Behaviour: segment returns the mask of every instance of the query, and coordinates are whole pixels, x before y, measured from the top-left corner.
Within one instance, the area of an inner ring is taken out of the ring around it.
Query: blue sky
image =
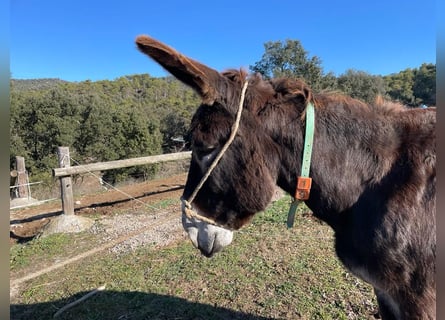
[[[126,75],[147,73],[155,77],[168,75],[163,69],[135,49],[134,40],[138,34],[148,34],[170,45],[179,51],[220,71],[229,68],[248,68],[261,58],[264,52],[264,43],[270,41],[299,40],[310,56],[317,56],[321,59],[324,72],[334,72],[337,76],[349,69],[361,70],[376,75],[396,73],[407,68],[417,68],[423,63],[436,63],[436,6],[434,0],[384,0],[362,1],[343,0],[333,1],[318,0],[306,1],[291,0],[271,1],[232,0],[220,1],[179,1],[175,0],[153,1],[141,0],[111,1],[79,0],[73,1],[15,0],[10,2],[10,69],[12,77],[20,79],[41,78],[58,78],[71,81],[114,79]]]

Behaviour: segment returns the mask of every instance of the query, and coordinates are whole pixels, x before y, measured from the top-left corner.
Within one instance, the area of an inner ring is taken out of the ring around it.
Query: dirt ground
[[[142,202],[149,206],[162,200],[179,199],[182,193],[186,178],[186,173],[164,178],[118,187],[119,191],[111,189],[95,192],[82,196],[75,196],[75,214],[87,216],[92,214],[97,215],[107,216],[118,210],[124,210],[134,208],[141,208]],[[35,237],[50,220],[58,215],[62,214],[62,206],[61,201],[53,201],[37,205],[10,210],[10,244],[21,242],[25,242]]]

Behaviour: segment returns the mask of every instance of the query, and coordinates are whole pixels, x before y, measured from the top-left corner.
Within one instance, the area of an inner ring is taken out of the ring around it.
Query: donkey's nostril
[[[199,249],[202,255],[203,255],[208,258],[214,257],[213,256],[215,252],[212,250],[209,252],[200,247],[199,248]]]

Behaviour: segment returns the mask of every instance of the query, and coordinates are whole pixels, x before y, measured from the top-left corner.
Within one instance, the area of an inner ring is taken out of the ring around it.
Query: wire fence
[[[147,204],[124,191],[120,188],[130,184],[139,183],[149,180],[161,179],[173,175],[187,172],[189,163],[188,159],[159,163],[158,172],[152,177],[142,176],[138,177],[131,175],[125,180],[120,181],[117,183],[111,183],[103,179],[104,171],[92,171],[87,169],[88,164],[83,164],[81,161],[70,156],[70,160],[72,164],[80,168],[85,168],[85,173],[72,175],[72,183],[75,197],[81,197],[89,194],[113,190],[121,194],[130,200],[138,203],[150,209],[158,209]],[[17,184],[10,186],[10,210],[19,209],[42,204],[53,201],[61,201],[61,195],[60,180],[56,177],[46,181],[29,182],[26,174],[27,183]],[[26,187],[28,191],[28,196],[24,198],[19,196],[18,191],[20,187]],[[33,191],[30,187],[34,187]],[[17,199],[22,201],[15,201]]]

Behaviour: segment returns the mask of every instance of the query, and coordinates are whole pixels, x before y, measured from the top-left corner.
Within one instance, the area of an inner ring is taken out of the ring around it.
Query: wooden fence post
[[[72,181],[71,176],[65,176],[60,178],[61,192],[63,214],[74,215],[74,205],[73,192]],[[70,167],[70,156],[68,147],[58,147],[58,153],[59,167],[62,168]]]
[[[28,183],[29,183],[28,178],[28,176],[25,165],[25,161],[24,157],[18,156],[16,156],[16,170],[17,178],[16,182],[18,191],[18,197],[21,198],[29,198],[30,196],[28,188],[29,188]]]

